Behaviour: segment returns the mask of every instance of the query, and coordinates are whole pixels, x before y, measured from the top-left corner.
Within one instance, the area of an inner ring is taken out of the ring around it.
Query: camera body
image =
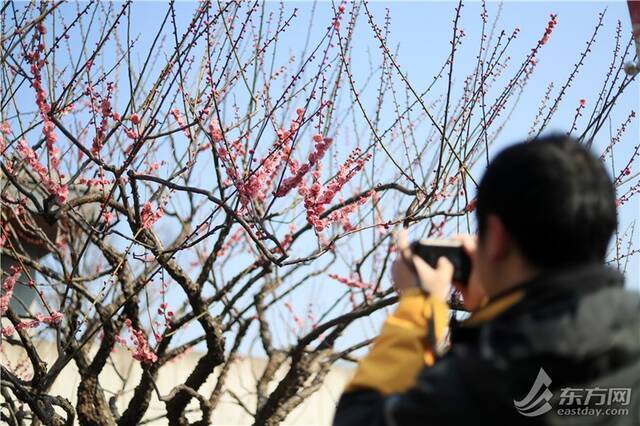
[[[423,259],[426,263],[435,268],[440,257],[445,257],[453,264],[454,270],[453,281],[464,283],[468,282],[471,269],[471,260],[460,242],[452,240],[446,240],[428,239],[413,242],[410,247],[413,253]]]

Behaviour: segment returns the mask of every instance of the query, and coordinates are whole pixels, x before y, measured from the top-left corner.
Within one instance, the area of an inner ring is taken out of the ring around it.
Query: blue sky
[[[611,59],[617,21],[622,22],[623,44],[631,32],[626,2],[520,2],[512,1],[504,3],[490,2],[487,7],[490,22],[500,13],[497,29],[503,29],[509,33],[517,27],[521,32],[509,50],[512,56],[510,71],[518,65],[541,36],[551,13],[557,14],[558,23],[549,42],[540,53],[538,66],[519,104],[490,152],[492,156],[501,148],[526,137],[548,84],[553,81],[557,88],[564,83],[594,29],[600,12],[607,11],[594,47],[576,79],[568,90],[548,130],[565,131],[569,128],[580,99],[586,99],[585,120],[588,116]],[[417,2],[377,1],[369,4],[378,25],[384,23],[385,9],[389,9],[391,24],[388,45],[398,52],[398,63],[419,92],[427,87],[448,55],[455,2]],[[289,30],[282,35],[275,63],[285,63],[291,53],[299,53],[304,47],[308,31],[310,47],[315,45],[332,19],[333,11],[331,2],[287,2],[283,3],[286,16],[296,7],[299,11]],[[468,34],[457,54],[453,83],[454,95],[461,92],[462,81],[475,65],[481,25],[479,2],[469,2],[463,7],[460,27]],[[132,39],[137,39],[133,54],[134,59],[144,57],[167,10],[165,2],[134,2],[132,19]],[[382,57],[372,32],[362,19],[355,30],[352,71],[357,80],[364,81],[370,72],[370,63],[378,64]],[[299,307],[311,302],[319,307],[330,305],[343,292],[333,283],[327,283],[327,276],[320,276],[303,290],[292,294],[290,301]],[[632,110],[638,111],[639,89],[636,80],[619,99],[611,115],[613,133]],[[353,325],[343,340],[344,345],[357,340],[363,335],[375,335],[384,312]],[[619,163],[628,158],[638,141],[639,128],[637,118],[631,124],[615,151]],[[621,230],[640,217],[640,201],[637,195],[620,212]],[[191,2],[178,2],[176,17],[179,31],[185,30],[195,5]],[[627,270],[629,287],[640,290],[640,256],[634,256]],[[594,151],[599,154],[608,143],[608,132],[601,132],[594,144]],[[348,134],[351,126],[363,130],[362,119],[353,123],[345,122],[345,129],[336,129],[336,141],[343,134]],[[362,96],[368,109],[374,110],[375,90],[368,90]],[[446,81],[440,80],[433,89],[434,96],[442,94],[446,88]],[[224,275],[229,276],[240,266],[227,263]],[[161,221],[156,229],[172,233],[171,225]],[[360,241],[352,239],[354,257],[361,252]],[[76,6],[62,8],[63,16],[72,17]],[[265,9],[278,12],[279,2],[268,2]],[[349,268],[349,258],[345,258],[338,272],[345,273]],[[386,182],[393,176],[386,170],[376,176]],[[472,171],[477,178],[481,175],[484,164],[477,164]],[[32,104],[32,92],[26,91],[27,97],[18,101]],[[388,125],[394,117],[386,113],[381,120]],[[636,232],[634,247],[640,247],[640,232]],[[113,52],[106,52],[105,63],[113,59]],[[286,313],[281,313],[272,320],[286,319]],[[640,166],[636,161],[632,172],[637,173]],[[124,25],[120,35],[126,34]]]
[[[557,87],[564,83],[595,27],[600,12],[605,12],[604,25],[600,30],[595,46],[576,79],[568,90],[557,114],[548,127],[550,131],[567,131],[580,99],[587,99],[587,115],[611,60],[617,20],[622,23],[623,34],[631,34],[626,2],[507,2],[503,3],[498,27],[509,31],[517,27],[522,31],[511,50],[515,63],[519,62],[542,34],[551,13],[557,14],[558,23],[550,40],[539,57],[540,62],[526,92],[526,98],[521,102],[491,151],[493,156],[500,148],[525,138],[549,82],[553,81]],[[399,48],[399,63],[417,88],[424,88],[429,84],[448,53],[455,2],[390,2],[378,1],[370,4],[379,25],[383,23],[385,10],[389,9],[392,21],[390,44]],[[475,63],[481,21],[479,17],[481,6],[479,2],[469,2],[463,7],[461,25],[467,34],[467,40],[458,54],[456,65],[460,70],[471,70]],[[364,26],[356,31],[355,44],[363,47],[355,49],[361,59],[355,60],[354,75],[364,76],[368,71],[368,57],[380,57],[371,30]],[[632,110],[638,111],[638,83],[634,82],[618,102],[611,121],[614,131]],[[638,121],[634,120],[621,144],[617,148],[617,158],[627,158],[638,141]],[[370,320],[365,320],[354,326],[344,341],[351,341],[355,335],[373,335],[383,315],[378,315]],[[637,197],[620,211],[621,229],[640,217],[640,205]],[[627,270],[627,286],[640,290],[640,263],[635,255]],[[316,18],[312,24],[322,29],[331,14],[328,3],[321,3],[316,12]],[[305,21],[309,15],[310,3],[286,2],[288,8],[300,7],[300,20]],[[608,132],[602,132],[594,143],[594,151],[599,154],[608,142]],[[488,4],[489,18],[496,17],[500,3],[492,2]],[[303,36],[289,33],[293,51]],[[312,300],[325,290],[318,290],[308,298]],[[477,175],[483,173],[480,166],[474,170]],[[640,242],[636,232],[635,247]]]

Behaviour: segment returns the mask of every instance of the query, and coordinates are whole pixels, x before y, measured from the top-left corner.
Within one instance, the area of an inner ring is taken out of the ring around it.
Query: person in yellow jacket
[[[446,301],[450,293],[451,279],[453,272],[453,265],[444,257],[440,258],[436,269],[431,268],[425,261],[412,253],[408,245],[406,230],[399,234],[398,243],[399,255],[392,267],[392,274],[395,287],[400,296],[400,302],[394,314],[388,317],[368,356],[360,362],[355,375],[347,387],[347,391],[373,388],[385,394],[405,391],[415,384],[417,375],[424,366],[431,366],[435,362],[437,349],[444,345],[450,317],[449,307]],[[467,285],[456,283],[464,298],[465,307],[470,310],[474,310],[487,301],[484,292],[475,273]],[[475,242],[472,236],[457,236],[470,256],[475,254]]]
[[[392,268],[393,283],[400,296],[396,311],[386,320],[368,355],[361,360],[337,407],[333,426],[454,425],[640,425],[640,295],[624,288],[624,275],[605,264],[606,249],[617,225],[615,190],[602,162],[577,141],[562,135],[552,135],[512,146],[499,154],[489,165],[478,187],[476,211],[479,237],[460,237],[473,265],[468,283],[452,283],[453,266],[442,257],[434,269],[412,253],[403,234],[398,241],[398,257]],[[448,299],[451,283],[462,292],[465,307],[472,313],[468,319],[450,326]]]

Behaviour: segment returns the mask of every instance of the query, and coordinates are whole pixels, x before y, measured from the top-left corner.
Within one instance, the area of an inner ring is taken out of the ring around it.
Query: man
[[[442,257],[434,269],[412,254],[404,241],[400,243],[399,257],[393,265],[393,282],[401,297],[396,311],[386,321],[368,356],[364,358],[338,404],[334,426],[382,425],[596,425],[640,425],[640,296],[625,290],[622,274],[604,264],[607,248],[617,224],[614,187],[601,162],[584,147],[566,136],[550,136],[510,147],[499,154],[489,166],[478,188],[476,212],[479,234],[477,242],[469,236],[461,239],[473,263],[469,283],[453,283],[462,293],[465,305],[472,313],[469,318],[450,327],[450,347],[445,354],[438,354],[447,330],[449,314],[446,301],[454,267]]]

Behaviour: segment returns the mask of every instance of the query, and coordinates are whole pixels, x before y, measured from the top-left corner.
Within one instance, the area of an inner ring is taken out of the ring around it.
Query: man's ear
[[[487,253],[490,261],[494,262],[503,260],[509,253],[512,243],[511,238],[502,221],[499,217],[493,214],[489,214],[486,220],[486,231]]]

